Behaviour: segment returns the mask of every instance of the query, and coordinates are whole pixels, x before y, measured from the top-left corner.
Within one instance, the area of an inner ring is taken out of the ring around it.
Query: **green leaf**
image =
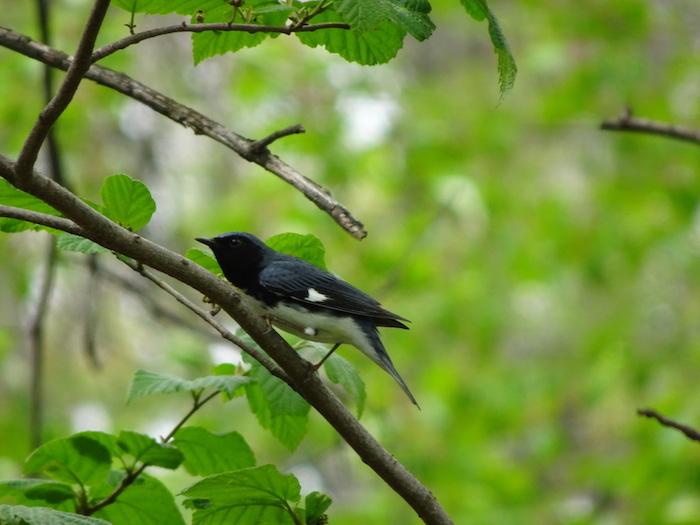
[[[143,370],[138,370],[133,377],[127,398],[128,402],[144,397],[157,394],[169,394],[188,391],[196,392],[206,388],[211,388],[225,392],[232,397],[237,389],[250,382],[249,378],[242,376],[227,376],[221,375],[203,377],[190,381],[171,375],[154,373]]]
[[[485,0],[460,0],[462,4],[467,12],[473,19],[477,21],[481,21],[485,20],[488,16],[489,12],[489,8]]]
[[[86,254],[103,253],[109,253],[111,251],[99,245],[88,239],[69,233],[63,233],[57,237],[57,247],[59,250],[66,251],[78,252]]]
[[[472,18],[478,21],[488,20],[488,29],[490,38],[498,58],[499,89],[501,95],[499,104],[514,85],[517,72],[517,66],[507,41],[494,14],[487,4],[486,0],[460,0],[465,9]]]
[[[116,501],[98,511],[95,515],[114,524],[145,525],[185,525],[185,522],[170,490],[158,480],[144,473],[118,497]],[[112,476],[109,483],[105,483],[91,490],[91,496],[98,501],[109,495],[116,487],[122,478],[118,476]]]
[[[215,475],[199,481],[184,490],[180,493],[191,498],[184,503],[186,507],[196,509],[193,518],[193,524],[204,523],[293,523],[290,504],[300,501],[300,485],[293,475],[281,475],[272,464],[259,467]]]
[[[7,501],[11,501],[16,504],[21,504],[31,506],[45,506],[61,510],[70,510],[75,507],[72,501],[77,497],[70,485],[50,480],[42,479],[15,479],[0,481],[0,499]]]
[[[185,427],[178,430],[174,437],[173,443],[185,456],[184,466],[191,475],[206,476],[255,466],[256,461],[252,450],[243,437],[238,432],[232,432],[225,434],[214,434],[201,427]]]
[[[403,45],[403,40],[406,34],[406,30],[390,21],[383,21],[375,29],[362,32],[340,29],[329,29],[321,31],[294,33],[302,43],[310,47],[324,46],[328,52],[338,54],[346,60],[366,65],[384,64],[394,58]],[[313,18],[314,23],[337,22],[343,22],[342,17],[334,11],[327,10]]]
[[[13,506],[9,505],[0,505],[0,524],[7,525],[17,524],[18,525],[111,525],[110,523],[101,519],[93,517],[89,517],[42,507],[28,507],[20,505]]]
[[[349,25],[354,32],[362,33],[377,29],[381,23],[389,20],[390,4],[387,0],[335,0],[334,5],[335,9],[345,23]]]
[[[215,274],[221,276],[223,273],[218,263],[214,257],[208,253],[200,249],[192,248],[186,252],[185,257]]]
[[[24,469],[25,474],[43,471],[55,479],[68,483],[79,483],[87,485],[104,480],[109,472],[111,464],[111,454],[108,448],[92,435],[98,433],[86,432],[48,442],[33,452],[26,461]]]
[[[307,432],[308,416],[310,405],[285,383],[271,374],[256,361],[244,354],[243,359],[252,365],[249,374],[254,381],[246,386],[246,393],[250,407],[262,427],[269,430],[281,443],[291,450],[295,450]]]
[[[332,503],[332,499],[328,496],[322,493],[314,491],[306,496],[305,501],[306,525],[319,525],[326,522],[321,520],[325,513]]]
[[[216,55],[234,52],[246,47],[250,48],[258,45],[273,34],[260,31],[252,33],[241,31],[207,31],[192,34],[194,64],[199,64],[202,60]],[[255,11],[255,16],[252,24],[257,25],[283,26],[289,15],[288,10],[276,10],[269,10]],[[229,22],[233,14],[233,7],[223,2],[219,2],[216,7],[209,9],[202,9],[206,23],[216,23]],[[248,0],[242,8],[254,7],[262,1]],[[245,23],[239,13],[233,23]]]
[[[103,213],[112,220],[132,231],[137,231],[148,223],[156,209],[156,205],[147,187],[141,182],[133,179],[126,175],[120,174],[111,176],[106,178],[100,191],[104,207]]]
[[[199,10],[204,10],[221,5],[221,0],[112,0],[111,4],[130,13],[130,12],[153,14],[167,14],[176,13],[182,15],[193,15]]]
[[[359,420],[364,410],[366,398],[366,393],[365,384],[355,366],[334,352],[323,364],[324,369],[329,379],[334,383],[339,384],[351,395],[357,406],[357,416]]]
[[[391,4],[391,20],[403,28],[418,41],[423,41],[430,37],[432,33],[435,29],[435,25],[427,14],[430,12],[430,4],[426,2],[411,0],[394,0]]]
[[[143,463],[168,469],[176,469],[181,465],[184,459],[183,453],[172,445],[157,442],[156,440],[147,435],[131,431],[122,431],[119,436],[118,443],[121,449],[133,456],[139,461]]]
[[[0,178],[0,204],[60,217],[62,214],[41,200],[12,186],[7,180]],[[54,231],[54,230],[25,221],[3,217],[0,220],[0,231],[11,233],[21,232],[29,229]]]
[[[321,240],[311,234],[303,235],[295,233],[283,233],[271,237],[265,242],[268,246],[279,252],[294,256],[304,260],[328,272],[325,262],[325,248]]]

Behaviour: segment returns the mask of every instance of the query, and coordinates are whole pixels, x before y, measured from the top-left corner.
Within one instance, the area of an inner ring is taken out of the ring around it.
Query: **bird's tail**
[[[414,404],[420,409],[420,407],[404,381],[395,368],[379,336],[378,330],[374,325],[365,330],[371,342],[373,351],[371,354],[365,351],[363,352],[383,369],[390,374],[401,387],[410,400]]]

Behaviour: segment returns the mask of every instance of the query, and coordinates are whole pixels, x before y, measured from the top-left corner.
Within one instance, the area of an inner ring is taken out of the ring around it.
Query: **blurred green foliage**
[[[276,141],[272,151],[323,186],[365,222],[370,235],[359,244],[289,186],[228,151],[99,86],[86,82],[57,127],[70,183],[82,197],[96,201],[104,178],[122,172],[146,183],[159,207],[143,234],[182,253],[196,246],[194,237],[241,229],[265,238],[284,232],[312,233],[324,242],[328,267],[412,321],[411,332],[384,330],[386,348],[424,410],[416,411],[386,375],[350,347],[338,351],[359,367],[368,390],[362,421],[392,453],[432,490],[458,524],[691,524],[700,521],[700,449],[684,437],[634,413],[648,405],[680,421],[700,427],[700,411],[694,397],[700,358],[700,244],[698,214],[700,157],[696,146],[662,138],[601,132],[598,124],[630,105],[638,115],[693,127],[700,126],[697,55],[700,9],[695,0],[644,1],[491,3],[520,67],[516,87],[499,106],[494,53],[479,24],[471,22],[457,3],[437,0],[431,15],[438,29],[426,43],[408,42],[393,62],[373,69],[348,63],[283,36],[234,55],[211,58],[192,68],[189,37],[177,34],[131,47],[104,62],[256,139],[300,121],[308,133]],[[84,255],[62,254],[47,327],[46,440],[81,430],[135,430],[156,436],[179,416],[174,404],[157,398],[124,406],[129,378],[138,367],[193,377],[209,374],[211,363],[237,358],[196,320],[174,324],[163,311],[187,318],[189,314],[106,255],[98,259],[101,270],[91,274]],[[418,523],[411,510],[348,451],[320,417],[310,417],[310,432],[293,456],[258,426],[242,400],[221,406],[210,402],[195,422],[215,432],[239,431],[252,446],[260,464],[273,463],[299,477],[303,494],[320,489],[333,498],[331,523]],[[0,478],[16,477],[28,452],[27,326],[48,236],[44,231],[0,236],[3,260],[0,266],[0,397]],[[0,48],[0,62],[17,73],[0,87],[3,100],[23,103],[0,103],[0,145],[14,157],[40,108],[41,66]],[[71,53],[89,2],[54,2],[56,46]],[[4,25],[36,36],[31,2],[21,2],[4,11]],[[125,35],[128,16],[114,8],[99,39],[103,44]],[[84,354],[87,321],[97,329],[98,369]],[[175,492],[192,481],[180,471],[159,478]],[[142,284],[135,294],[125,291],[118,278]],[[139,30],[162,21],[137,17]]]

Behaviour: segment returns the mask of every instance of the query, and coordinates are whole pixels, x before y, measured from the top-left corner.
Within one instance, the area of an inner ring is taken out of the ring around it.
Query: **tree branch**
[[[73,222],[67,219],[46,214],[4,205],[0,205],[0,217],[12,218],[25,221],[78,235],[84,236],[83,229]]]
[[[227,23],[195,24],[188,24],[184,22],[181,24],[153,29],[133,34],[95,50],[92,55],[92,64],[113,53],[148,39],[164,35],[183,32],[198,33],[210,31],[225,32],[231,31],[238,32],[257,33],[259,32],[289,34],[297,32],[308,32],[326,29],[339,29],[350,30],[350,25],[342,23],[324,23],[308,25],[298,27],[294,25],[286,26],[271,26],[252,24],[231,24]]]
[[[32,169],[35,164],[39,151],[53,125],[71,101],[84,75],[91,63],[91,56],[95,41],[105,15],[109,6],[109,0],[96,0],[78,46],[74,59],[68,69],[65,77],[56,94],[41,112],[37,121],[30,132],[23,146],[16,163],[15,168],[17,175],[21,177]]]
[[[310,373],[311,364],[301,358],[279,334],[269,328],[268,324],[248,306],[231,286],[200,266],[173,252],[123,228],[91,208],[63,187],[33,170],[28,177],[22,179],[22,189],[47,203],[83,228],[84,236],[108,249],[115,251],[174,278],[198,291],[219,305],[256,341],[290,378],[296,391],[320,413],[355,451],[362,460],[412,507],[425,523],[439,525],[452,524],[451,520],[427,487],[421,484],[408,470],[389,454],[325,385],[317,375]],[[0,154],[0,176],[7,178],[14,174],[14,162]]]
[[[193,130],[195,134],[204,135],[222,144],[250,162],[256,163],[294,187],[319,208],[329,214],[340,226],[357,239],[363,239],[367,234],[362,223],[346,208],[332,197],[328,191],[293,168],[268,151],[255,151],[254,147],[255,141],[239,135],[200,113],[177,102],[123,74],[104,67],[94,65],[86,72],[85,77],[140,102],[168,118]],[[57,68],[65,70],[70,66],[72,59],[64,53],[34,41],[29,38],[5,28],[0,27],[0,45]]]
[[[601,125],[601,129],[605,130],[637,132],[664,136],[697,144],[700,144],[700,130],[696,130],[688,128],[677,126],[662,122],[634,117],[630,108],[628,106],[617,119],[609,119],[604,121]]]
[[[263,153],[271,143],[279,139],[294,134],[301,134],[306,132],[304,128],[300,123],[281,130],[279,130],[263,138],[256,141],[250,145],[250,151],[257,153]]]
[[[636,414],[657,420],[662,425],[678,430],[691,440],[700,442],[700,433],[693,428],[676,422],[663,416],[654,410],[650,409],[638,409]]]
[[[163,280],[147,270],[144,266],[134,261],[125,261],[125,264],[138,273],[155,284],[182,304],[188,308],[211,326],[216,329],[223,338],[231,342],[245,352],[262,364],[269,372],[294,388],[294,384],[291,380],[275,363],[270,360],[262,353],[255,348],[247,344],[215,319],[210,313],[200,308],[194,303]]]

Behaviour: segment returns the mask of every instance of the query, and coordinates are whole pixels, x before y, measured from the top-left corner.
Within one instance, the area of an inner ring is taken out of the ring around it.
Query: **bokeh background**
[[[369,398],[362,421],[382,443],[427,485],[459,524],[700,524],[700,446],[636,414],[638,407],[652,407],[675,419],[700,427],[698,383],[700,364],[700,151],[697,146],[664,138],[600,131],[599,124],[630,106],[636,115],[700,128],[700,6],[696,0],[491,1],[520,69],[515,88],[499,106],[496,65],[485,25],[472,21],[455,0],[434,0],[435,36],[421,44],[408,39],[398,57],[387,66],[361,67],[284,37],[193,67],[189,35],[175,35],[147,41],[103,62],[206,114],[247,137],[259,138],[291,124],[302,123],[308,132],[275,142],[273,152],[325,187],[364,222],[370,236],[358,243],[287,184],[221,147],[112,92],[86,81],[57,127],[69,184],[82,196],[98,202],[100,183],[109,174],[124,173],[147,183],[159,207],[144,235],[181,253],[196,245],[192,238],[243,229],[264,238],[282,232],[314,233],[326,244],[328,267],[412,321],[411,332],[384,330],[386,347],[423,408],[417,411],[388,376],[351,347],[340,351],[362,371]],[[162,435],[187,411],[187,398],[152,398],[124,404],[130,377],[137,368],[195,377],[208,374],[213,363],[238,359],[205,325],[110,256],[101,255],[92,267],[85,255],[61,254],[48,314],[43,440],[82,430],[136,430]],[[250,443],[260,464],[271,462],[299,476],[305,491],[323,490],[333,497],[331,524],[419,522],[411,510],[360,462],[320,417],[312,415],[309,435],[292,454],[258,426],[243,400],[211,404],[193,421],[215,431],[239,430]],[[28,324],[35,307],[50,235],[27,232],[0,237],[0,478],[16,477],[30,448]],[[41,66],[0,47],[0,149],[15,158],[41,106]],[[54,46],[71,53],[91,2],[56,0],[53,4]],[[33,1],[3,6],[0,23],[36,38],[38,34]],[[112,9],[100,38],[102,44],[125,35],[128,14]],[[176,492],[191,481],[184,472],[155,472]],[[141,17],[137,30],[181,20]]]

